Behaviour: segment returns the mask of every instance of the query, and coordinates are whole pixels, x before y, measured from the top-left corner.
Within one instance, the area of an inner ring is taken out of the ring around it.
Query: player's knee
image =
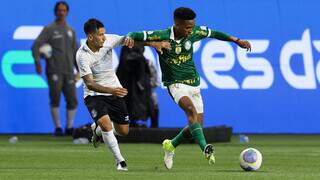
[[[67,109],[69,110],[73,110],[77,108],[78,104],[77,100],[71,100],[73,101],[68,101],[66,107],[67,105]]]
[[[50,107],[59,107],[59,100],[51,100],[50,103]]]
[[[191,117],[196,117],[197,115],[197,113],[195,109],[192,105],[188,105],[190,106],[187,106],[186,111],[187,115]]]
[[[112,131],[113,128],[111,124],[109,123],[103,122],[102,124],[100,121],[99,125],[102,131],[107,132]]]

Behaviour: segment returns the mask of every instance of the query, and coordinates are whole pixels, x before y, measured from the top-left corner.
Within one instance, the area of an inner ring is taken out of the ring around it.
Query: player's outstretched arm
[[[246,49],[247,51],[251,51],[251,44],[246,40],[242,40],[239,38],[225,34],[225,33],[218,31],[212,31],[212,35],[211,37],[224,41],[228,41],[236,43],[239,47]]]
[[[136,41],[162,41],[169,40],[170,38],[170,34],[168,30],[157,30],[155,31],[149,31],[135,32],[131,32],[127,34],[127,37],[129,37]]]

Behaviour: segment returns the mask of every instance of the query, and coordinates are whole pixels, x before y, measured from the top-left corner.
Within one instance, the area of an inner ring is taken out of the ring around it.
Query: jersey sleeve
[[[121,36],[113,34],[107,34],[105,35],[106,39],[105,43],[104,45],[109,47],[113,49],[114,48],[119,47],[117,46],[122,46],[124,42],[125,37],[123,36]]]
[[[90,62],[84,57],[87,57],[83,54],[80,54],[82,53],[78,51],[76,57],[76,61],[79,69],[80,77],[82,77],[89,74],[92,74],[92,72],[88,62]]]
[[[196,35],[197,40],[200,40],[206,38],[213,38],[225,41],[229,41],[230,40],[230,36],[229,35],[222,32],[213,30],[209,28],[206,26],[196,26],[194,31]]]
[[[154,31],[149,31],[135,32],[131,32],[126,36],[130,37],[135,40],[140,41],[158,41],[169,40],[170,38],[170,32],[169,34],[168,30],[158,30]]]

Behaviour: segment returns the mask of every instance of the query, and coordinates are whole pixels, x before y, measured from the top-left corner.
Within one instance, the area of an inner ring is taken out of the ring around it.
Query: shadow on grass
[[[221,172],[236,173],[268,173],[268,171],[247,171],[241,170],[227,169],[223,169],[219,170],[213,170],[216,172]]]

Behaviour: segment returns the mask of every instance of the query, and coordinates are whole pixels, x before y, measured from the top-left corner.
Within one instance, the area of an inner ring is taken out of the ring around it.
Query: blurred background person
[[[159,109],[157,97],[155,90],[155,88],[159,85],[158,76],[156,69],[151,61],[146,59],[143,54],[144,50],[144,47],[138,45],[132,48],[122,47],[120,55],[120,60],[119,65],[117,71],[117,75],[120,81],[124,88],[128,89],[128,94],[125,98],[126,103],[128,108],[130,120],[130,126],[135,127],[139,126],[146,127],[146,125],[139,125],[138,122],[140,120],[146,121],[149,117],[151,120],[151,127],[156,128],[158,127]]]
[[[45,27],[34,42],[32,48],[32,53],[35,61],[36,71],[39,74],[43,73],[40,61],[41,57],[46,58],[46,69],[45,71],[49,87],[50,105],[51,113],[55,128],[54,135],[59,136],[63,135],[63,130],[62,130],[59,107],[61,91],[63,92],[66,102],[67,111],[66,116],[67,121],[65,129],[65,135],[71,135],[73,131],[73,122],[78,104],[76,95],[75,76],[74,69],[76,66],[75,57],[78,46],[76,39],[75,31],[67,24],[66,19],[69,12],[69,5],[64,1],[60,1],[55,4],[54,13],[56,18],[55,21]]]

